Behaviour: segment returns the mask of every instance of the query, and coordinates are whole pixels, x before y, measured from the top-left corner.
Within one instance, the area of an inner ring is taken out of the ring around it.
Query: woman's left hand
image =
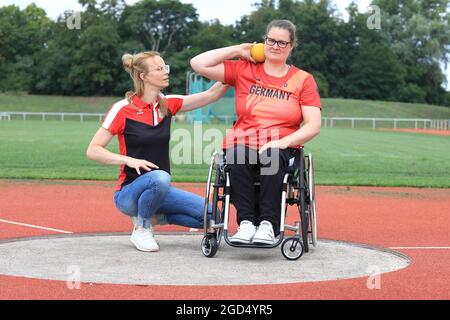
[[[274,140],[267,143],[262,146],[259,150],[259,154],[261,154],[266,150],[270,148],[275,148],[284,150],[285,149],[289,147],[289,143],[285,141],[287,140],[282,139],[280,140]]]

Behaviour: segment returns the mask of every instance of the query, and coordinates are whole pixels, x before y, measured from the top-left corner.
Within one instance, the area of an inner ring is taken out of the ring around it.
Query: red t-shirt
[[[102,126],[112,134],[118,136],[120,154],[146,160],[154,163],[164,170],[169,171],[168,156],[168,148],[170,136],[170,118],[178,112],[182,106],[183,100],[181,96],[166,96],[166,104],[169,111],[170,115],[163,117],[159,114],[159,101],[155,105],[146,103],[136,96],[131,99],[135,107],[133,107],[126,98],[114,104],[107,114]],[[131,182],[136,178],[135,174],[135,170],[122,165],[116,190],[120,190],[125,185]],[[157,160],[161,160],[165,166],[160,165]]]
[[[254,64],[245,60],[227,60],[223,62],[225,67],[224,82],[235,87],[236,95],[236,112],[238,118],[233,128],[227,131],[223,147],[229,148],[237,144],[244,144],[254,149],[258,149],[271,140],[278,140],[298,130],[302,121],[302,113],[301,106],[313,106],[321,109],[321,104],[317,86],[312,75],[291,65],[287,74],[281,78],[268,75],[264,70],[263,64]]]

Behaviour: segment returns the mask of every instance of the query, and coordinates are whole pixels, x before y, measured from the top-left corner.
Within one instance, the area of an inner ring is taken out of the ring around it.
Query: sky
[[[250,13],[254,8],[253,3],[257,2],[257,0],[181,0],[181,2],[193,4],[197,9],[200,20],[205,21],[215,19],[219,19],[222,24],[232,24],[242,16]],[[0,6],[12,4],[18,5],[22,9],[29,4],[34,2],[40,7],[45,9],[47,13],[51,18],[56,19],[58,15],[67,10],[81,10],[81,7],[77,0],[0,0]],[[345,9],[352,0],[333,0],[339,11],[343,12],[344,19],[346,15]],[[355,2],[358,4],[360,11],[366,11],[370,3],[370,0],[356,0]],[[139,0],[124,0],[128,4],[133,4]]]
[[[205,21],[217,19],[223,24],[232,24],[241,17],[248,14],[255,9],[253,5],[258,0],[180,0],[181,2],[193,4],[196,9],[201,21]],[[55,19],[63,12],[69,10],[78,11],[82,9],[77,0],[14,0],[0,0],[0,7],[12,4],[18,5],[21,9],[25,8],[29,3],[34,3],[45,10],[50,18]],[[350,4],[352,0],[332,0],[345,20],[348,16],[344,9]],[[371,0],[354,0],[358,5],[360,12],[367,12],[370,4]],[[450,90],[450,65],[445,72],[448,80],[447,90]],[[139,0],[124,0],[128,4],[133,4]]]

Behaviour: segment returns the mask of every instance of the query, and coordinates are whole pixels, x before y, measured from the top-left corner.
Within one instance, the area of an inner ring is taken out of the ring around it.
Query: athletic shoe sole
[[[130,240],[139,251],[148,252],[155,252],[159,251],[159,248],[150,249],[146,249],[141,247],[132,239],[130,239]]]
[[[255,244],[263,244],[272,245],[276,243],[276,241],[275,240],[259,239],[253,239],[252,243]]]
[[[230,241],[231,243],[236,244],[251,244],[251,240],[247,240],[238,238],[231,238]]]

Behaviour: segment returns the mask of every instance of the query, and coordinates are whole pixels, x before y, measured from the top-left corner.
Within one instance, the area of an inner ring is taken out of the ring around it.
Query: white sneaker
[[[230,240],[233,243],[250,244],[256,231],[256,228],[252,222],[247,220],[243,220],[240,224],[238,231]]]
[[[140,226],[136,226],[134,229],[130,239],[131,241],[135,246],[138,250],[148,252],[154,252],[159,250],[159,246],[155,240],[153,236],[152,229],[147,229]]]
[[[268,221],[267,220],[263,220],[257,230],[253,238],[253,243],[256,244],[267,244],[271,245],[275,243],[276,241],[274,233],[272,224]]]

